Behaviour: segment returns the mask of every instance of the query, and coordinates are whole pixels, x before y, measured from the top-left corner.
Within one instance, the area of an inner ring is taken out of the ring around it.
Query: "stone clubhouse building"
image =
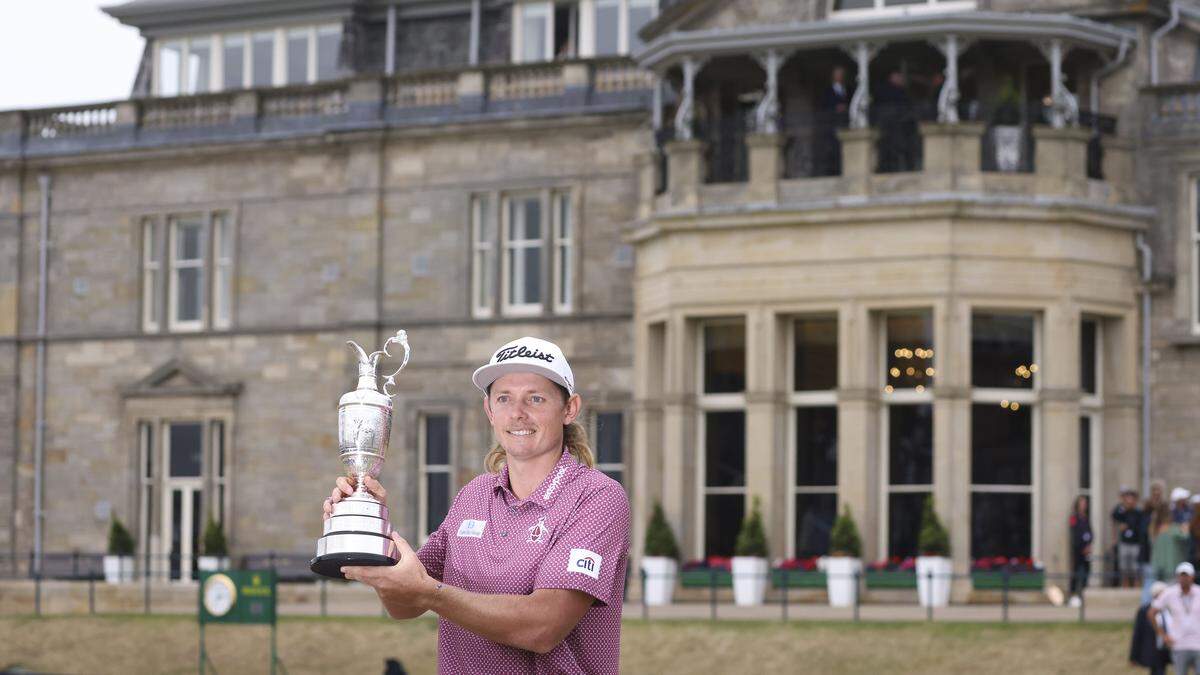
[[[761,498],[773,559],[826,554],[833,515],[848,506],[862,529],[866,560],[915,555],[921,505],[929,494],[949,530],[956,571],[985,556],[1034,557],[1054,573],[1069,571],[1067,518],[1075,495],[1091,494],[1098,550],[1112,545],[1106,514],[1122,484],[1144,488],[1153,477],[1200,488],[1195,402],[1200,395],[1200,4],[1154,0],[135,0],[104,10],[141,31],[147,45],[127,100],[63,108],[0,112],[0,553],[14,574],[69,551],[102,552],[110,517],[126,522],[157,574],[188,580],[206,518],[223,523],[235,561],[272,552],[309,556],[320,533],[320,503],[337,473],[335,403],[356,377],[347,339],[376,346],[399,327],[408,330],[414,357],[399,379],[392,446],[381,478],[391,493],[394,526],[415,541],[438,524],[455,492],[479,471],[492,437],[469,373],[504,342],[527,333],[557,341],[573,363],[602,469],[625,483],[635,508],[634,561],[654,502],[660,500],[688,559],[728,555],[752,499]]]

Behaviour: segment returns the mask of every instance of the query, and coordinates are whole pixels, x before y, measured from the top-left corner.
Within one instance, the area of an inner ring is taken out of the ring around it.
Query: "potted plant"
[[[952,567],[948,534],[934,510],[932,496],[927,496],[924,504],[918,542],[919,555],[916,562],[918,596],[921,606],[942,607],[948,605],[952,576]]]
[[[743,522],[735,544],[735,555],[732,560],[732,568],[735,603],[740,606],[752,606],[762,604],[768,577],[768,546],[761,513],[759,497],[754,497],[751,514]]]
[[[107,554],[103,559],[104,576],[107,583],[113,584],[132,581],[134,566],[135,543],[133,537],[118,519],[114,517],[111,521],[108,537]]]
[[[663,605],[672,603],[676,577],[679,553],[677,542],[660,504],[657,500],[645,536],[643,557],[641,567],[645,581],[643,588],[644,600],[647,605]]]
[[[830,605],[836,607],[852,606],[857,602],[858,578],[862,570],[861,553],[863,544],[848,504],[834,522],[830,535],[830,556],[823,559],[823,568],[826,573],[828,597]]]
[[[200,571],[215,571],[229,567],[229,560],[226,540],[220,525],[209,516],[203,535],[203,548],[204,554],[198,558],[197,566]]]

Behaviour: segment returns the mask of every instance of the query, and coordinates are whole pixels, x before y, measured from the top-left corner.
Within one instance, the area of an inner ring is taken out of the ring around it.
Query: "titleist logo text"
[[[517,346],[504,349],[497,352],[495,359],[497,363],[505,361],[514,358],[529,358],[542,360],[549,363],[554,361],[554,357],[550,354],[544,353],[538,350],[530,350],[523,346]]]

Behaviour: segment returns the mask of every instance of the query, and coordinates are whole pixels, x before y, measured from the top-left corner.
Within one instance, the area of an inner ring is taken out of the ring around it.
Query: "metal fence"
[[[925,576],[924,581],[932,586],[937,581],[972,585],[971,600],[942,606],[918,606],[917,575],[911,571],[866,569],[849,575],[851,602],[838,608],[828,606],[826,587],[838,574],[794,569],[774,569],[750,575],[764,590],[762,603],[749,608],[734,603],[734,582],[745,577],[721,568],[685,570],[674,577],[674,604],[653,605],[648,602],[647,584],[654,579],[642,571],[626,569],[626,600],[636,596],[632,609],[645,619],[690,618],[721,618],[870,620],[1075,621],[1129,619],[1135,607],[1128,596],[1115,607],[1110,601],[1101,611],[1089,613],[1089,589],[1080,589],[1078,606],[1050,604],[1044,590],[1056,585],[1066,590],[1072,580],[1069,573],[990,571]],[[118,584],[106,584],[101,553],[46,553],[40,573],[31,572],[27,559],[0,558],[0,615],[125,614],[180,614],[195,611],[197,588],[189,573],[185,579],[171,578],[184,561],[177,556],[143,557]],[[386,615],[372,591],[362,585],[319,577],[308,571],[308,555],[269,552],[241,557],[235,566],[240,569],[274,571],[280,579],[280,616],[315,616]],[[1114,572],[1099,571],[1088,575],[1091,583],[1117,582]]]

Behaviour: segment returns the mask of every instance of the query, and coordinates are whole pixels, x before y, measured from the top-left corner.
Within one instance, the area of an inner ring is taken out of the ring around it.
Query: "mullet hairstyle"
[[[569,452],[576,460],[590,468],[595,468],[595,460],[585,427],[576,420],[563,426],[563,443]],[[485,457],[485,469],[491,473],[499,473],[506,462],[506,453],[502,446],[497,442]],[[570,396],[567,389],[556,383],[552,383],[560,393],[565,404]],[[491,384],[487,388],[486,395],[490,397]]]

